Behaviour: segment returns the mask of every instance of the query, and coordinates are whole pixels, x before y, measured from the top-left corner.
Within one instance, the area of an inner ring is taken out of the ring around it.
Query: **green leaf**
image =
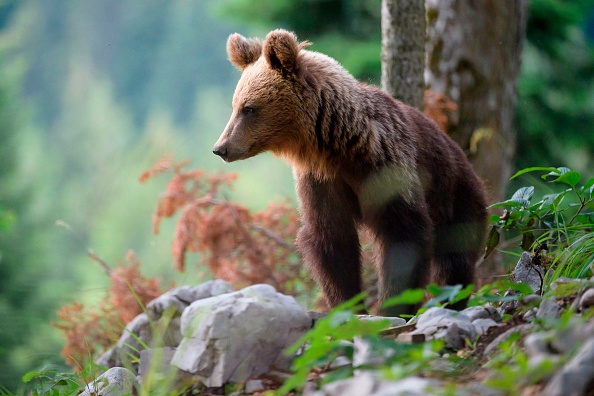
[[[519,189],[512,195],[511,200],[521,205],[522,206],[526,207],[530,205],[530,201],[534,193],[534,189],[533,185],[528,187],[523,187]]]
[[[434,284],[427,286],[427,289],[434,297],[425,303],[423,307],[427,308],[435,306],[439,303],[444,302],[455,302],[461,300],[458,297],[462,290],[462,285],[458,284],[459,285],[438,286]]]
[[[424,290],[420,289],[408,289],[398,295],[387,299],[382,306],[384,308],[402,304],[409,305],[416,304],[422,302],[425,296]]]
[[[499,243],[500,239],[500,235],[496,226],[493,226],[490,231],[487,241],[484,258],[488,257],[495,248]]]
[[[594,190],[594,177],[592,178],[590,178],[584,185],[581,190],[582,194],[592,194]]]
[[[39,377],[40,375],[40,373],[36,371],[30,371],[23,375],[22,380],[25,383],[31,381],[31,380]]]
[[[490,205],[489,208],[509,207],[512,206],[510,207],[520,208],[522,205],[519,203],[511,199],[509,200],[508,200]]]
[[[513,179],[524,174],[531,172],[538,171],[555,172],[559,172],[557,168],[549,167],[529,167],[531,168],[526,168],[519,171],[510,178]]]
[[[529,285],[525,283],[520,283],[509,281],[504,280],[502,283],[503,284],[522,295],[526,295],[534,293],[533,292],[533,291]]]
[[[567,184],[571,186],[571,187],[575,187],[579,182],[581,178],[581,176],[579,172],[573,171],[569,171],[568,169],[568,171],[561,174],[562,175],[553,180],[553,182],[557,182]]]

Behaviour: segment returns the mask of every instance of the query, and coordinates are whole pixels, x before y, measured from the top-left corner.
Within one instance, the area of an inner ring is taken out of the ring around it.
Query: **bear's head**
[[[304,66],[302,60],[302,50],[308,43],[299,43],[294,33],[279,29],[269,33],[262,44],[256,39],[248,39],[236,33],[229,36],[227,43],[227,50],[230,61],[241,70],[242,74],[235,91],[232,104],[233,110],[231,117],[224,131],[213,148],[213,152],[227,162],[249,158],[265,151],[271,151],[280,155],[300,144],[299,136],[303,134],[309,117],[307,107],[307,82],[304,78]]]

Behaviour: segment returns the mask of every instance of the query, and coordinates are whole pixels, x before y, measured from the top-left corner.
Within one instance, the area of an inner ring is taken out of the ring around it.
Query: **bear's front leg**
[[[302,218],[302,226],[297,237],[297,245],[313,276],[321,287],[328,306],[332,308],[346,301],[361,292],[360,246],[356,227],[356,223],[360,217],[360,212],[356,196],[348,186],[340,181],[320,181],[309,175],[297,175],[297,191],[301,206]]]

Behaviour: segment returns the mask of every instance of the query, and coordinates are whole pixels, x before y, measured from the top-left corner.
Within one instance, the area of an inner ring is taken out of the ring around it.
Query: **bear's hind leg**
[[[379,268],[379,294],[380,311],[383,315],[396,316],[403,314],[415,314],[420,305],[399,305],[385,308],[381,308],[381,304],[388,298],[395,296],[410,288],[424,288],[431,276],[431,267],[432,245],[433,241],[431,220],[423,202],[411,203],[399,198],[394,200],[375,216],[371,225],[377,237],[381,256],[378,264]]]
[[[434,265],[434,279],[438,284],[453,285],[460,284],[464,287],[475,282],[475,267],[483,248],[487,225],[487,205],[482,185],[478,179],[471,177],[467,177],[460,180],[456,197],[453,208],[453,220],[445,225],[440,225],[436,229]],[[448,307],[459,310],[466,308],[467,300],[463,300]]]

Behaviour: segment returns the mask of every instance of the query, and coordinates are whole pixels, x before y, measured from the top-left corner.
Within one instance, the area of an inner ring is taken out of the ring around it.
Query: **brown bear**
[[[430,281],[451,285],[472,283],[486,225],[486,201],[482,183],[473,170],[460,147],[421,112],[396,100],[376,87],[359,82],[335,60],[323,54],[307,50],[308,42],[299,42],[293,33],[283,30],[269,32],[263,43],[234,33],[228,38],[227,50],[230,61],[243,72],[233,95],[231,118],[212,151],[227,162],[249,158],[267,150],[285,159],[293,168],[301,211],[302,226],[297,237],[297,246],[322,289],[328,305],[332,308],[361,292],[361,254],[357,228],[362,227],[370,231],[377,245],[380,302],[407,289],[423,287]],[[387,314],[414,313],[411,307],[396,306],[381,312]]]

